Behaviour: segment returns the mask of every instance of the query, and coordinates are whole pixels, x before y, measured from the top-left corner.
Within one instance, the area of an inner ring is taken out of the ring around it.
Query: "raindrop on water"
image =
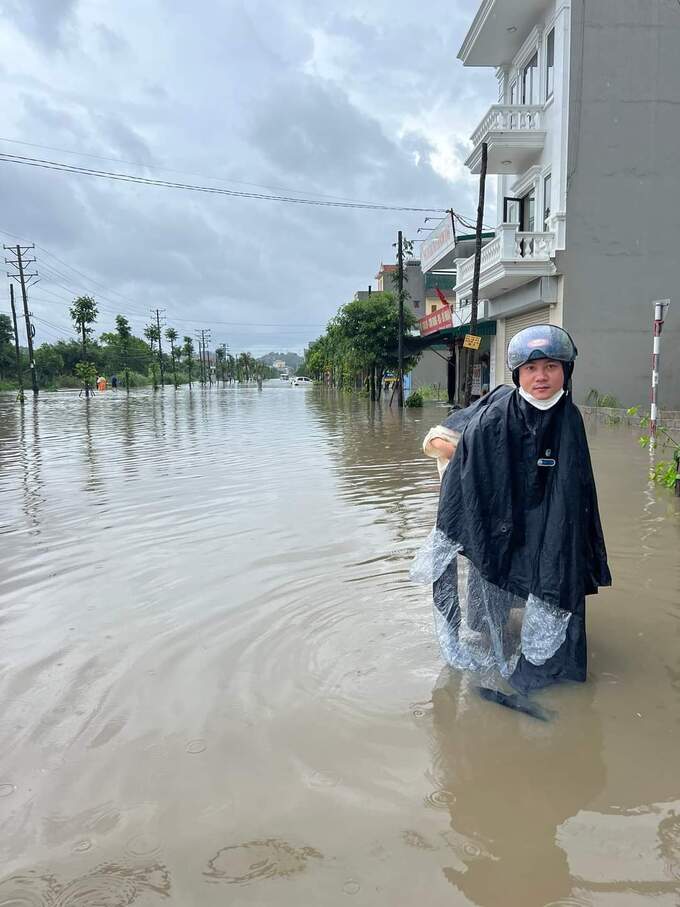
[[[201,738],[196,738],[188,742],[186,746],[186,752],[190,754],[198,754],[203,752],[207,749],[207,744],[205,740]]]
[[[84,839],[74,844],[73,851],[77,853],[82,853],[86,852],[90,850],[92,846],[92,842],[88,839]]]
[[[146,857],[160,853],[160,845],[158,841],[154,836],[143,833],[140,833],[132,837],[126,844],[125,849],[128,854],[134,857]]]

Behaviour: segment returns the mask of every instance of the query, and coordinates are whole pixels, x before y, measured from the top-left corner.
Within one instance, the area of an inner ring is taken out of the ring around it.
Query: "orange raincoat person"
[[[104,376],[100,376],[97,380],[97,387],[99,391],[105,391],[107,387],[107,381]]]

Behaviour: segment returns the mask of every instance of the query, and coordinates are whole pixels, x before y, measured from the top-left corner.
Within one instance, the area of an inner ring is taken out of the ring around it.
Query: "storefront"
[[[409,353],[424,352],[430,357],[437,356],[440,366],[441,383],[446,385],[449,403],[463,402],[465,373],[469,356],[474,356],[475,365],[473,371],[473,397],[477,397],[486,392],[495,385],[495,343],[496,321],[484,321],[478,323],[476,333],[482,338],[479,350],[475,351],[466,349],[463,345],[465,336],[470,333],[469,324],[454,325],[454,318],[450,307],[443,305],[440,309],[420,319],[420,336],[405,338],[405,348]]]

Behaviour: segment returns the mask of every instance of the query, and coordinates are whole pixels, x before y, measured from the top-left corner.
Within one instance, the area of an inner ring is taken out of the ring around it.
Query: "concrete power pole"
[[[483,221],[485,197],[485,185],[487,168],[488,146],[486,142],[482,144],[478,210],[477,215],[475,254],[471,302],[470,334],[476,334],[477,329],[479,284],[480,279]],[[474,357],[474,350],[467,350],[466,371],[464,397],[464,406],[469,406],[471,398]]]
[[[14,285],[10,282],[10,298],[13,326],[15,347],[17,378],[19,388],[18,399],[23,405],[24,399],[23,377],[21,369],[21,365],[18,330],[14,298]]]
[[[37,272],[26,272],[25,266],[35,262],[35,258],[24,260],[23,253],[35,246],[24,247],[3,245],[4,250],[8,251],[12,257],[4,259],[6,263],[11,265],[17,269],[17,274],[7,274],[11,277],[18,277],[20,282],[25,320],[33,394],[37,397],[39,390],[33,348],[33,327],[30,320],[30,315],[28,306],[27,287],[31,279],[37,277]]]

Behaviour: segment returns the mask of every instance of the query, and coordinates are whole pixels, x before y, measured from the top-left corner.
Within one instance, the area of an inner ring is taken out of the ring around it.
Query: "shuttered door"
[[[522,330],[533,325],[550,323],[550,308],[547,306],[506,319],[505,324],[505,354],[504,383],[508,385],[513,385],[511,371],[507,368],[507,352],[508,346],[512,338]]]

